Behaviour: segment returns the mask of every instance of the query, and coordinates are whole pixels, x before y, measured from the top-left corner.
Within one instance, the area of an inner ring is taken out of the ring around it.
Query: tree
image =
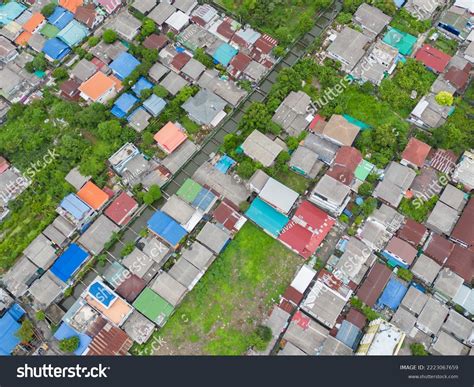
[[[247,159],[243,161],[237,166],[237,167],[236,171],[238,175],[244,179],[248,179],[255,173],[256,169],[257,169],[255,165],[251,160]]]
[[[153,94],[153,90],[149,88],[145,89],[143,89],[140,93],[140,97],[142,100],[146,100],[147,99]]]
[[[143,38],[147,37],[154,33],[156,30],[156,24],[153,20],[149,18],[145,18],[143,21],[141,29],[140,36]]]
[[[259,325],[256,329],[253,336],[253,345],[257,350],[262,351],[266,349],[273,336],[271,329],[268,327],[263,325]]]
[[[204,49],[202,48],[197,48],[195,51],[194,55],[194,59],[198,60],[200,62],[205,66],[208,68],[213,68],[214,66],[214,61],[212,57],[206,53]]]
[[[64,352],[68,353],[72,353],[76,351],[79,347],[80,343],[80,339],[79,336],[74,336],[60,340],[59,345],[59,349]]]
[[[69,75],[66,69],[62,67],[57,67],[59,68],[54,69],[52,73],[53,78],[57,81],[61,81],[66,79],[70,76]]]
[[[41,9],[41,13],[44,17],[48,17],[52,15],[54,12],[56,8],[57,4],[53,2],[46,5]]]
[[[44,321],[46,318],[45,312],[42,310],[38,310],[40,311],[37,311],[35,316],[38,321]]]
[[[365,182],[359,186],[358,190],[358,194],[364,197],[370,197],[373,191],[373,185],[368,182]]]
[[[447,106],[451,106],[454,102],[454,98],[452,94],[446,91],[440,91],[435,97],[436,102],[440,105]]]
[[[35,335],[34,330],[33,323],[29,320],[25,319],[22,323],[20,328],[19,329],[15,334],[15,335],[22,343],[26,344],[32,341]]]
[[[33,73],[36,71],[45,71],[47,68],[47,61],[45,57],[44,53],[40,53],[30,62],[26,63],[25,67],[28,72]]]
[[[91,36],[90,38],[89,36],[88,42],[87,40],[89,46],[92,47],[96,46],[100,41],[100,37],[96,36]]]
[[[120,122],[114,119],[115,120],[110,120],[103,122],[100,123],[97,128],[97,133],[100,138],[105,140],[110,139],[114,139],[119,137],[122,131],[122,126],[121,128]]]
[[[143,195],[143,200],[146,205],[150,205],[161,198],[162,197],[162,193],[160,187],[157,185],[152,185],[147,192]]]
[[[117,33],[113,30],[112,29],[108,29],[104,31],[102,38],[105,43],[110,44],[114,43],[118,38],[118,37]]]
[[[153,93],[159,97],[162,98],[166,98],[168,95],[168,91],[164,87],[160,85],[157,85],[153,87]]]
[[[132,241],[128,241],[123,248],[120,253],[121,257],[125,257],[132,253],[135,248],[135,243]]]
[[[423,344],[419,343],[414,343],[410,345],[410,349],[413,356],[428,356],[428,354]]]

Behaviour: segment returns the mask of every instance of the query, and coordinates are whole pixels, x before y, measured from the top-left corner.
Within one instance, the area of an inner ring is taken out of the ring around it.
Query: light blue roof
[[[142,91],[148,89],[152,89],[153,87],[153,83],[152,83],[142,76],[138,80],[131,88],[137,97],[140,97]]]
[[[121,118],[125,117],[130,110],[135,104],[138,100],[136,97],[131,94],[127,93],[124,93],[116,100],[111,111],[116,117]]]
[[[122,52],[109,66],[118,78],[122,80],[131,74],[132,72],[140,63],[135,57],[127,52]]]
[[[44,45],[42,50],[45,54],[47,56],[53,60],[60,60],[64,58],[71,50],[67,44],[57,38],[53,38],[46,41]]]
[[[61,30],[57,36],[60,39],[70,47],[72,47],[78,44],[85,38],[89,35],[89,29],[85,26],[76,20],[72,20],[65,28]]]
[[[70,12],[64,8],[57,6],[54,11],[47,19],[49,23],[55,26],[61,30],[67,26],[74,18],[74,15]]]
[[[336,338],[343,343],[354,350],[356,349],[362,337],[362,331],[356,326],[350,322],[345,319],[342,323],[340,328],[337,333]]]
[[[82,220],[92,209],[85,203],[75,194],[70,194],[64,198],[61,203],[60,206],[78,220]]]
[[[82,264],[88,259],[89,254],[76,244],[72,243],[68,248],[56,261],[49,271],[65,283],[72,277]]]
[[[387,307],[393,310],[396,310],[407,292],[407,287],[400,281],[395,278],[391,278],[388,283],[379,299],[378,304],[383,307]]]
[[[88,347],[92,340],[90,337],[85,334],[79,332],[74,329],[64,322],[63,322],[54,334],[54,338],[58,340],[68,339],[76,336],[79,337],[79,345],[78,349],[73,353],[78,356],[83,354]]]
[[[152,94],[148,99],[144,101],[143,106],[147,111],[155,117],[156,117],[163,111],[166,106],[166,101],[163,99],[159,97],[154,94]]]
[[[20,324],[10,313],[6,313],[3,317],[0,318],[0,356],[9,356],[20,342],[20,339],[15,336],[16,332],[20,329]]]
[[[245,214],[248,218],[268,232],[276,237],[280,234],[281,231],[289,221],[289,218],[282,214],[266,203],[260,199],[256,198],[248,209]]]
[[[393,0],[393,1],[397,8],[400,8],[405,4],[406,0]]]
[[[26,8],[24,5],[20,4],[15,1],[10,1],[10,2],[0,5],[0,25],[2,26],[8,24],[12,21],[16,19]]]
[[[214,53],[213,57],[215,61],[216,61],[226,67],[228,66],[233,57],[237,55],[239,51],[232,46],[227,43],[224,43],[218,47]]]

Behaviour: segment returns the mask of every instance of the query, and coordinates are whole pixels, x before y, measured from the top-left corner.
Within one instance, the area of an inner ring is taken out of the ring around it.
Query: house
[[[380,318],[379,318],[369,323],[369,327],[366,333],[361,340],[356,355],[375,356],[385,355],[386,356],[396,356],[399,352],[405,338],[406,334],[396,326]]]
[[[298,137],[308,126],[312,118],[308,111],[311,101],[310,97],[305,93],[301,91],[296,92],[292,91],[283,101],[277,109],[271,120],[280,126],[291,136]]]
[[[0,62],[6,63],[11,61],[16,57],[18,56],[18,52],[15,47],[9,40],[2,36],[0,36]]]
[[[94,214],[94,210],[77,196],[73,194],[69,194],[62,200],[56,211],[65,218],[77,227],[84,225]]]
[[[73,77],[79,81],[80,83],[84,82],[97,72],[97,68],[95,64],[91,62],[84,58],[79,61],[74,67],[70,74]]]
[[[131,6],[142,14],[145,15],[149,12],[156,6],[157,2],[156,0],[135,0],[131,5]]]
[[[437,103],[434,94],[431,93],[422,97],[411,113],[408,120],[418,126],[425,129],[436,128],[444,124],[449,116],[455,108],[451,106],[444,106]]]
[[[454,298],[464,282],[463,278],[452,271],[446,267],[440,271],[437,278],[434,283],[433,287],[437,295],[441,298],[447,302]]]
[[[324,343],[329,334],[329,330],[317,323],[309,317],[304,314],[300,311],[297,311],[293,316],[283,337],[283,342],[285,345],[284,350],[279,353],[286,352],[288,346],[295,347],[291,351],[291,353],[296,353],[299,355],[304,354],[312,356],[317,354]]]
[[[198,269],[204,272],[208,269],[215,259],[216,257],[208,248],[204,246],[199,242],[195,241],[192,245],[183,250],[181,256],[189,262]]]
[[[161,209],[165,213],[170,216],[184,227],[187,232],[192,231],[197,224],[202,218],[202,214],[196,213],[195,209],[181,199],[177,195],[172,195],[166,202]]]
[[[377,262],[372,266],[365,280],[357,291],[356,296],[369,307],[373,307],[382,293],[389,280],[391,276],[392,272],[387,266],[381,263]]]
[[[238,54],[238,50],[229,44],[227,43],[222,43],[215,51],[213,54],[213,57],[215,61],[225,67],[227,67],[235,56]]]
[[[246,79],[250,80],[251,82],[258,83],[265,75],[268,71],[268,67],[262,64],[252,60],[249,64],[245,69],[243,73]]]
[[[179,243],[187,234],[186,230],[173,219],[162,211],[158,211],[148,220],[147,224],[150,231],[162,239],[166,242],[172,247],[176,247]]]
[[[323,167],[324,164],[319,160],[319,155],[310,149],[300,145],[292,154],[289,163],[290,168],[294,171],[308,178],[315,179]]]
[[[474,154],[466,150],[461,157],[461,159],[458,164],[452,176],[454,182],[459,183],[463,185],[465,189],[470,190],[474,188]]]
[[[393,237],[385,248],[382,254],[387,258],[390,266],[400,266],[406,269],[406,268],[410,267],[414,260],[417,255],[417,250],[407,242],[397,237]]]
[[[222,20],[218,20],[215,24],[211,26],[211,32],[217,36],[217,37],[226,42],[229,42],[237,31],[241,28],[241,24],[234,20],[229,17],[227,17]]]
[[[315,134],[311,133],[302,141],[301,145],[317,154],[319,159],[327,165],[331,165],[339,148],[339,146],[328,140]]]
[[[189,15],[194,8],[199,4],[196,0],[175,0],[173,4],[177,9],[188,15]]]
[[[374,263],[376,261],[376,257],[373,253],[371,249],[366,246],[362,241],[354,237],[350,237],[345,247],[344,253],[342,255],[335,266],[333,272],[338,278],[342,279],[346,283],[352,282],[357,285],[361,283],[363,278],[369,269]]]
[[[352,290],[344,284],[332,274],[324,270],[319,272],[316,281],[303,302],[301,308],[310,315],[330,329],[334,327],[339,316],[352,294]]]
[[[136,96],[140,98],[144,90],[151,90],[154,86],[152,82],[148,81],[145,77],[141,76],[137,81],[132,87],[131,89]]]
[[[38,33],[35,33],[31,35],[31,36],[28,40],[28,44],[31,48],[32,49],[37,52],[42,52],[42,50],[46,41],[46,40],[42,35]]]
[[[417,328],[423,332],[429,335],[437,335],[446,318],[448,314],[448,308],[433,297],[428,297],[427,301],[418,317],[416,324]]]
[[[445,263],[454,248],[454,243],[435,233],[432,233],[428,239],[425,245],[423,250],[425,254],[434,260],[441,265]]]
[[[85,26],[76,20],[72,20],[67,26],[58,33],[57,38],[61,39],[65,43],[70,47],[74,47],[83,41],[89,34],[89,29]]]
[[[42,234],[48,238],[52,243],[61,248],[65,246],[67,242],[69,237],[74,231],[74,227],[63,218],[58,216],[55,221],[43,230]],[[69,227],[66,231],[61,227],[63,225]]]
[[[474,41],[472,41],[466,48],[464,52],[464,58],[470,62],[470,63],[474,63]]]
[[[243,74],[246,69],[252,61],[251,57],[241,52],[240,52],[235,56],[233,57],[229,64],[228,68],[228,72],[236,79],[240,78]]]
[[[350,188],[337,180],[327,175],[324,175],[314,188],[310,195],[309,200],[320,207],[328,211],[335,216],[339,216],[345,208],[350,199]]]
[[[219,74],[216,69],[208,69],[203,73],[198,82],[198,85],[202,88],[210,90],[222,98],[227,102],[235,108],[240,102],[247,94],[247,92],[240,88],[233,82],[228,81],[221,79]]]
[[[372,40],[376,38],[390,22],[392,19],[391,17],[385,14],[378,8],[372,6],[366,3],[362,3],[359,7],[355,13],[353,17],[353,22],[362,28],[364,34]]]
[[[410,13],[411,15],[416,17],[420,20],[427,20],[432,18],[437,10],[439,6],[445,5],[446,1],[444,0],[409,0],[404,4],[404,9]]]
[[[71,49],[68,45],[61,40],[57,38],[53,38],[46,41],[43,46],[42,51],[45,55],[48,60],[52,62],[61,60],[70,53]]]
[[[95,210],[99,210],[106,204],[109,199],[109,195],[98,187],[93,183],[93,182],[89,181],[77,192],[77,196],[85,203],[90,207]]]
[[[140,62],[132,55],[126,52],[121,52],[116,59],[112,61],[112,62],[109,66],[114,74],[118,79],[122,80],[129,76],[133,71],[136,67],[140,65]]]
[[[115,101],[112,107],[111,112],[115,117],[120,118],[124,118],[138,101],[140,101],[136,97],[129,93],[124,93],[118,97]]]
[[[386,34],[384,36],[382,40],[385,43],[397,49],[401,55],[405,55],[406,56],[411,55],[413,49],[417,41],[416,37],[407,33],[394,28],[390,27]]]
[[[326,174],[331,177],[348,186],[352,186],[354,180],[355,174],[355,170],[362,160],[362,156],[359,150],[355,148],[348,146],[343,146],[339,148],[334,161]]]
[[[181,90],[188,85],[188,80],[187,82],[184,78],[172,71],[171,70],[162,81],[161,79],[160,85],[164,87],[172,96],[175,96]]]
[[[367,54],[357,65],[351,73],[355,78],[359,79],[363,82],[369,81],[376,85],[380,85],[381,82],[387,75],[392,73],[396,67],[398,56],[398,50],[382,41],[377,41],[375,44]]]
[[[167,18],[165,23],[170,30],[177,34],[183,30],[189,23],[190,17],[186,14],[179,10],[175,12],[168,18]]]
[[[397,236],[402,239],[409,243],[415,247],[422,245],[425,241],[428,235],[427,229],[424,225],[413,220],[409,218],[407,218],[404,224],[398,232]]]
[[[96,57],[92,60],[98,67],[102,67],[106,64],[108,64],[113,60],[117,58],[121,53],[127,51],[127,48],[122,42],[118,41],[112,44],[107,44],[102,41],[90,49],[90,52]]]
[[[120,0],[94,0],[107,11],[107,13],[111,14],[118,8],[122,5],[122,1]]]
[[[150,287],[153,291],[175,308],[182,300],[187,293],[188,289],[169,274],[163,271],[157,276]]]
[[[358,237],[368,246],[372,249],[377,251],[381,251],[392,236],[392,233],[388,231],[384,225],[378,221],[374,219],[369,218],[358,233]]]
[[[182,257],[178,259],[178,260],[169,271],[168,273],[179,282],[184,285],[190,292],[198,282],[204,273],[197,268],[184,258]]]
[[[181,71],[182,75],[183,75],[192,82],[196,82],[202,74],[206,69],[206,67],[200,62],[193,58],[192,58],[182,67]]]
[[[436,149],[432,155],[429,161],[430,167],[444,174],[449,175],[452,173],[455,168],[458,157],[455,153],[449,150]]]
[[[35,281],[28,290],[29,294],[33,297],[34,301],[34,307],[39,309],[40,308],[47,308],[62,294],[66,287],[66,284],[60,280],[54,275],[47,271],[44,275]]]
[[[474,253],[467,249],[456,244],[453,250],[447,260],[445,266],[452,270],[455,273],[462,277],[466,283],[471,283],[474,277]]]
[[[466,248],[471,248],[474,244],[474,234],[473,229],[471,225],[474,214],[474,200],[470,199],[458,221],[455,226],[451,234],[451,239]]]
[[[265,135],[257,130],[254,130],[245,140],[241,147],[243,151],[247,156],[256,161],[261,163],[263,166],[267,167],[271,166],[277,157],[283,149],[282,146]]]
[[[31,181],[23,176],[19,170],[7,164],[3,166],[4,171],[0,173],[0,203],[4,205],[8,204],[9,202],[17,197],[30,185]]]
[[[120,226],[127,224],[132,218],[133,214],[138,208],[138,204],[127,192],[122,192],[110,205],[104,212],[106,216]]]
[[[155,82],[159,82],[170,70],[165,66],[158,62],[157,61],[150,69],[148,74],[152,80],[153,79]]]
[[[435,196],[439,195],[442,189],[442,187],[439,183],[440,178],[435,170],[429,167],[422,167],[415,178],[410,188],[411,192],[416,199],[413,200],[429,200]]]
[[[373,196],[386,202],[395,208],[397,208],[408,189],[411,185],[416,175],[415,171],[398,163],[392,161],[385,171],[384,178],[377,186],[374,192]]]
[[[91,77],[86,81],[81,84],[79,88],[80,96],[87,101],[97,102],[104,103],[113,98],[118,90],[120,84],[116,80],[110,76],[108,76],[103,73],[98,71]]]
[[[176,123],[168,122],[165,126],[158,131],[154,136],[154,138],[158,145],[162,150],[168,154],[172,153],[188,138],[183,128]]]
[[[145,289],[135,301],[133,304],[133,307],[142,314],[157,325],[162,327],[166,322],[170,316],[174,309],[168,302],[149,288],[145,288]]]
[[[146,111],[146,110],[141,107],[139,107],[132,112],[127,119],[128,122],[130,126],[138,132],[142,132],[149,124],[149,120],[150,121],[152,117],[153,116]]]
[[[473,325],[474,323],[461,314],[457,312],[452,308],[449,313],[448,317],[442,328],[445,332],[451,334],[455,337],[460,341],[469,345],[471,342],[470,337],[474,327]]]
[[[71,12],[62,7],[58,6],[57,6],[51,15],[47,17],[48,23],[53,26],[60,30],[64,29],[74,18],[74,14]]]
[[[436,278],[442,267],[436,262],[427,256],[422,253],[417,259],[411,270],[413,274],[424,282],[428,285],[431,286]]]
[[[158,117],[165,108],[167,104],[165,100],[159,97],[154,94],[153,93],[150,97],[143,102],[143,108],[148,112],[154,117]]]
[[[104,215],[102,214],[92,223],[82,236],[78,239],[78,243],[84,247],[95,256],[101,253],[105,246],[119,229],[119,227],[110,220]]]
[[[93,4],[90,4],[78,6],[74,16],[76,20],[87,26],[89,29],[93,29],[98,24],[100,19]]]
[[[230,235],[228,231],[220,228],[212,223],[207,222],[204,226],[195,239],[205,246],[210,250],[217,255],[221,253],[224,249],[230,239]]]
[[[348,72],[352,71],[355,66],[364,55],[366,51],[366,47],[371,39],[365,35],[348,27],[345,27],[337,36],[327,49],[327,55],[331,58],[341,63],[344,71]]]
[[[229,201],[224,199],[214,211],[213,210],[212,216],[214,220],[225,228],[229,231],[234,232],[238,232],[243,225],[246,221],[246,219],[243,215],[239,213],[239,209],[235,206]]]
[[[449,334],[443,331],[441,331],[438,337],[436,337],[433,343],[429,349],[429,352],[434,355],[449,356],[459,356],[468,354],[469,348],[461,343]]]
[[[266,202],[282,213],[287,214],[291,209],[298,198],[299,194],[276,180],[270,177],[261,191],[259,197]]]
[[[141,26],[141,22],[127,11],[119,13],[117,17],[115,18],[110,26],[113,29],[117,32],[119,36],[126,40],[130,41],[134,39],[138,33]]]
[[[408,141],[408,142],[401,156],[400,164],[407,166],[410,166],[416,169],[421,168],[424,164],[427,157],[431,149],[429,145],[413,137]]]
[[[187,27],[178,35],[177,40],[180,44],[192,52],[195,52],[199,48],[203,49],[206,53],[211,54],[216,50],[218,46],[222,44],[223,42],[208,30],[201,26],[197,24],[191,24]]]
[[[474,290],[469,287],[465,285],[462,285],[455,297],[453,299],[453,303],[454,303],[464,308],[467,312],[472,314],[474,310]]]
[[[251,220],[272,236],[277,237],[282,231],[284,227],[288,224],[289,220],[286,216],[282,214],[265,202],[257,197],[252,202],[250,206],[245,213],[246,217]]]
[[[426,226],[430,229],[439,233],[440,234],[450,235],[459,217],[458,212],[449,206],[442,202],[438,201],[426,222]]]
[[[163,34],[152,34],[146,38],[143,42],[143,46],[146,48],[151,49],[161,50],[162,49],[168,44],[169,40],[167,36]]]
[[[214,128],[223,119],[226,114],[224,110],[227,104],[224,100],[209,90],[205,89],[199,91],[197,94],[190,98],[181,107],[186,111],[191,119],[200,125],[209,125]]]
[[[191,16],[191,21],[196,24],[202,27],[209,27],[217,19],[218,15],[218,11],[209,4],[202,4],[193,10]]]
[[[340,115],[334,114],[326,124],[320,133],[321,136],[336,144],[340,146],[344,145],[347,146],[351,146],[358,134],[360,130],[358,126],[351,123],[345,118]]]
[[[160,2],[148,15],[148,17],[154,21],[158,26],[162,26],[168,18],[172,16],[176,11],[176,9],[174,6],[167,2]]]
[[[90,257],[89,254],[78,245],[73,243],[61,254],[51,268],[50,271],[53,274],[60,280],[64,283],[68,283],[69,280],[76,274],[79,269],[88,259]]]
[[[425,44],[417,51],[414,58],[424,64],[427,68],[436,73],[442,73],[452,58],[451,56],[427,44]]]
[[[43,234],[39,234],[29,245],[23,252],[24,257],[25,256],[32,262],[41,269],[46,270],[53,264],[56,258],[56,250],[48,239]]]
[[[155,329],[155,325],[140,313],[136,311],[134,311],[125,322],[122,328],[127,335],[135,342],[139,344],[144,344],[149,340]]]
[[[13,304],[0,318],[0,356],[8,356],[12,355],[16,348],[20,344],[21,340],[16,335],[21,326],[20,319],[25,315],[25,311],[17,304]]]
[[[15,1],[10,1],[0,5],[0,26],[6,25],[18,18],[25,10],[26,6]]]
[[[437,27],[441,32],[451,38],[454,38],[462,41],[466,39],[471,29],[470,16],[471,18],[470,12],[465,8],[454,5],[445,11],[441,17],[438,22]]]

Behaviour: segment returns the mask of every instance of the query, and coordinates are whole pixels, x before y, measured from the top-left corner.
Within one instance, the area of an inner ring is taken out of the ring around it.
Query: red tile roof
[[[454,244],[450,241],[443,237],[437,234],[433,233],[426,244],[424,249],[424,253],[428,256],[432,258],[442,266],[451,253],[454,248]]]
[[[407,242],[397,237],[393,237],[389,242],[385,249],[388,252],[393,255],[402,259],[408,264],[411,265],[413,262],[417,254],[417,250]]]
[[[457,244],[454,248],[445,265],[449,268],[454,272],[463,278],[466,282],[471,283],[474,277],[474,252],[468,250],[458,245]]]
[[[288,287],[283,295],[283,298],[289,301],[294,303],[295,305],[299,305],[303,298],[303,294],[302,294],[291,286],[288,286]]]
[[[336,155],[335,159],[331,167],[326,174],[346,185],[351,185],[354,178],[354,173],[357,167],[362,160],[362,156],[359,150],[355,148],[347,146],[342,146],[338,151]]]
[[[358,309],[351,308],[348,313],[346,317],[346,320],[356,326],[360,329],[363,330],[367,322],[367,320],[363,313],[357,310]]]
[[[4,157],[0,156],[0,174],[6,171],[10,166],[9,162],[4,158]]]
[[[168,41],[168,39],[166,35],[160,34],[152,34],[145,39],[143,43],[143,46],[149,49],[161,49],[167,45]]]
[[[398,237],[406,241],[412,245],[417,246],[422,243],[423,243],[423,239],[428,229],[423,225],[411,219],[407,218],[406,222],[398,232]]]
[[[131,216],[134,211],[138,208],[138,203],[130,196],[126,192],[122,192],[111,204],[105,211],[105,215],[113,221],[118,225],[123,225],[127,223],[131,220]]]
[[[458,90],[462,90],[467,84],[469,80],[470,72],[472,69],[472,64],[467,64],[464,69],[460,69],[455,67],[450,67],[448,71],[444,74],[444,78],[452,85]]]
[[[405,149],[402,154],[401,158],[421,168],[423,165],[431,149],[429,145],[413,137],[409,141]]]
[[[235,32],[232,28],[232,19],[228,18],[227,18],[216,28],[217,33],[228,39],[232,38]]]
[[[464,244],[469,248],[474,245],[474,228],[472,224],[472,220],[474,219],[474,199],[471,198],[465,208],[462,214],[452,232],[451,237],[452,239],[460,241]]]
[[[181,70],[191,59],[191,58],[188,54],[184,53],[178,53],[173,59],[171,63],[171,66],[178,70]]]
[[[376,262],[370,271],[367,277],[359,289],[357,293],[358,298],[370,307],[373,307],[380,296],[381,295],[391,276],[392,272],[389,268],[382,263]]]
[[[278,41],[270,36],[266,34],[264,34],[255,42],[254,46],[258,49],[265,54],[269,54],[272,50],[278,43]]]
[[[234,69],[238,71],[242,72],[247,68],[251,61],[251,58],[247,55],[243,53],[240,52],[231,60],[230,65]]]
[[[215,220],[222,225],[227,229],[231,231],[236,231],[235,226],[242,216],[238,211],[233,204],[226,200],[224,200],[214,211],[212,215]]]
[[[127,354],[133,343],[133,342],[125,332],[118,328],[108,323],[102,329],[96,337],[94,338],[89,346],[88,356],[123,356]]]
[[[450,61],[452,57],[433,47],[427,44],[426,44],[418,50],[415,56],[416,60],[420,61],[426,66],[435,71],[439,73],[442,73]]]
[[[78,7],[75,13],[75,19],[81,22],[90,28],[92,28],[94,24],[96,17],[96,12],[94,4],[86,4],[88,5]]]
[[[324,234],[323,239],[331,229],[335,223],[335,220],[322,210],[317,207],[308,201],[306,200],[300,204],[295,213],[293,217],[293,220],[314,233],[320,234]]]
[[[146,286],[146,282],[134,274],[132,274],[127,278],[117,287],[116,292],[122,297],[126,300],[131,303],[135,301],[135,300],[140,294]]]
[[[314,234],[310,231],[291,220],[283,229],[283,230],[279,236],[278,239],[290,248],[306,259],[310,257],[317,249],[319,245],[319,240],[318,236]]]
[[[70,79],[61,83],[60,88],[61,92],[63,96],[70,99],[75,97],[79,95],[79,91],[80,83],[79,83],[72,79]]]

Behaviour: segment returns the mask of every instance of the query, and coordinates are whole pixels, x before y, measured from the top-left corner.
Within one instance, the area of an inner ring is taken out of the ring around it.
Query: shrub
[[[151,185],[148,191],[149,192],[144,193],[143,200],[146,205],[150,205],[161,198],[162,194],[159,186],[155,185]]]
[[[71,353],[75,351],[79,348],[80,340],[78,336],[73,336],[73,337],[62,339],[59,343],[59,349],[64,352],[69,353]]]
[[[53,3],[50,3],[46,5],[41,9],[41,13],[44,17],[48,17],[52,15],[56,8],[57,4]]]
[[[454,98],[452,94],[446,91],[440,91],[435,97],[436,102],[440,105],[447,106],[451,106],[454,102]]]
[[[90,36],[88,40],[88,44],[90,47],[94,47],[95,46],[100,42],[100,38],[96,36]]]
[[[419,343],[414,343],[410,345],[410,349],[413,356],[428,356],[428,354],[423,344]]]
[[[38,321],[44,321],[46,318],[45,312],[42,310],[38,310],[40,311],[37,311],[35,316]]]
[[[117,33],[113,30],[112,29],[108,29],[106,30],[105,30],[102,37],[105,43],[110,44],[114,43],[118,38],[118,37]]]

